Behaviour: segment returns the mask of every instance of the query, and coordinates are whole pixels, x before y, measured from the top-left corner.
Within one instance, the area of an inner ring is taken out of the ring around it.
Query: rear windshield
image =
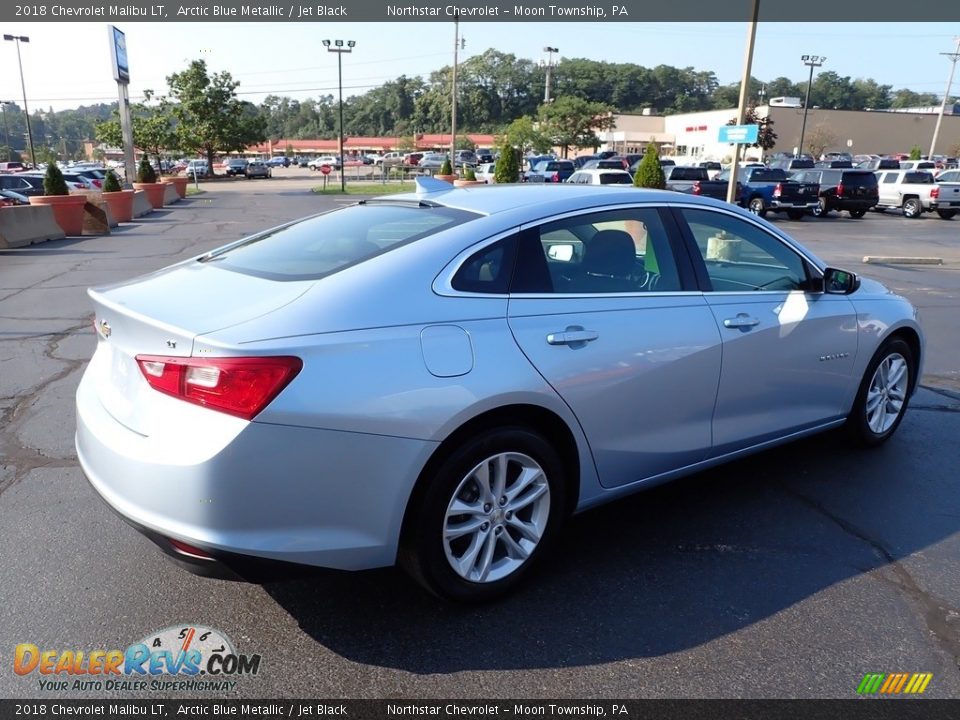
[[[678,167],[674,166],[670,174],[670,180],[702,180],[707,178],[707,170],[703,168]]]
[[[863,186],[872,187],[877,185],[877,179],[874,173],[868,171],[866,172],[844,172],[842,175],[842,184],[852,186]]]
[[[934,184],[934,179],[931,173],[927,172],[908,172],[904,174],[903,183],[920,184]]]
[[[757,169],[748,175],[750,182],[779,182],[787,179],[787,173],[781,169]]]
[[[443,207],[425,207],[395,203],[352,206],[298,222],[266,234],[255,236],[236,245],[200,258],[204,262],[216,262],[219,267],[274,280],[301,280],[318,279],[387,252],[402,245],[479,217],[471,212]]]
[[[632,184],[633,181],[631,177],[628,173],[601,173],[599,176],[600,185],[613,184]]]

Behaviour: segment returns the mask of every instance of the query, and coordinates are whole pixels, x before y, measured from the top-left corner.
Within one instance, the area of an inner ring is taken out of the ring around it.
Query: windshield
[[[304,220],[248,239],[240,244],[217,251],[201,258],[201,262],[216,262],[219,267],[276,280],[297,280],[318,279],[387,252],[402,245],[439,232],[479,217],[471,212],[443,207],[423,207],[411,204],[386,203],[356,205]]]

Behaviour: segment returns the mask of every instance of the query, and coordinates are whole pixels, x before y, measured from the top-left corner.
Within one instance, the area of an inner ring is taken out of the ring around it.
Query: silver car
[[[89,481],[108,504],[172,555],[206,569],[227,568],[242,574],[266,560],[353,570],[400,564],[430,592],[464,602],[490,599],[515,587],[550,547],[569,515],[667,480],[842,424],[857,442],[877,446],[895,433],[920,376],[924,342],[914,307],[879,284],[827,266],[772,224],[728,204],[664,191],[572,185],[458,188],[423,178],[416,193],[375,199],[269,230],[141,278],[90,290],[99,344],[77,390],[77,452]]]

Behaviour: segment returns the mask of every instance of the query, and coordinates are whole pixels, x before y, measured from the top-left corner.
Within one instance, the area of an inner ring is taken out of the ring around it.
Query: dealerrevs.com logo
[[[46,691],[192,691],[233,691],[237,684],[236,677],[257,675],[261,668],[262,659],[260,654],[238,654],[228,636],[215,629],[198,625],[183,624],[169,627],[149,635],[124,649],[64,650],[41,648],[33,643],[19,643],[14,651],[14,672],[21,676],[36,675],[40,691]]]

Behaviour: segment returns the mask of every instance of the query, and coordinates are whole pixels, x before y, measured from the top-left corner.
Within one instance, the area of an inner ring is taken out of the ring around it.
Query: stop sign
[[[331,172],[332,169],[330,165],[326,164],[322,164],[319,168],[322,174],[327,175]]]

